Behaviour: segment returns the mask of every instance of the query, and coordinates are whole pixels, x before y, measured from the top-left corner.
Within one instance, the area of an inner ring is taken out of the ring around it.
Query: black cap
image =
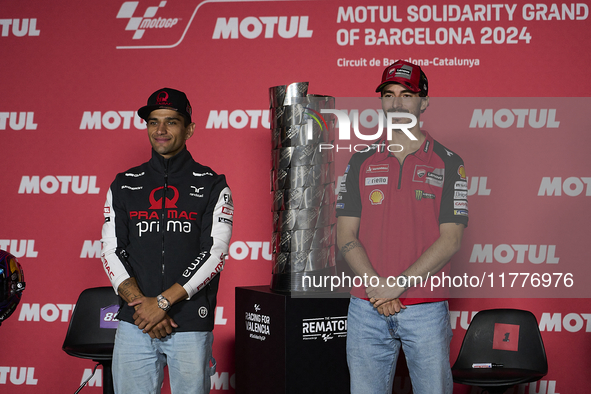
[[[139,117],[147,121],[147,119],[152,111],[158,109],[171,109],[176,111],[187,118],[190,123],[191,121],[192,108],[185,93],[171,88],[162,88],[153,93],[149,98],[146,106],[139,108],[138,113]]]

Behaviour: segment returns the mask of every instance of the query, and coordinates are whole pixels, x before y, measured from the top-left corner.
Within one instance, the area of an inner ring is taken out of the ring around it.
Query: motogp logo
[[[134,31],[133,39],[138,40],[142,38],[146,29],[153,28],[171,28],[178,23],[178,18],[153,18],[156,14],[158,10],[166,5],[167,1],[161,1],[159,5],[154,7],[148,7],[142,16],[138,17],[133,16],[136,9],[139,3],[138,1],[129,1],[123,3],[117,15],[117,19],[129,19],[128,23],[125,30],[130,31]]]
[[[128,44],[115,46],[119,49],[139,49],[144,48],[157,49],[169,49],[177,47],[182,43],[198,9],[207,1],[201,3],[196,6],[190,2],[175,2],[162,0],[142,1],[124,1],[116,15],[118,25],[126,31],[120,37]],[[185,17],[178,17],[179,13]]]

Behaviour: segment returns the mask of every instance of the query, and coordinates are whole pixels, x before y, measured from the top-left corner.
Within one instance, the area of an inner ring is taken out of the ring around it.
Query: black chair
[[[481,311],[475,315],[467,330],[457,359],[452,368],[454,382],[467,385],[477,386],[489,393],[503,393],[515,385],[539,380],[547,374],[548,368],[546,355],[537,320],[531,312],[517,309],[493,309]],[[493,364],[491,368],[487,364]]]
[[[79,297],[71,317],[67,333],[62,348],[68,354],[72,356],[92,360],[102,365],[103,369],[103,393],[114,394],[111,366],[113,350],[117,321],[112,321],[115,313],[119,308],[119,298],[115,293],[112,287],[97,287],[84,290]]]

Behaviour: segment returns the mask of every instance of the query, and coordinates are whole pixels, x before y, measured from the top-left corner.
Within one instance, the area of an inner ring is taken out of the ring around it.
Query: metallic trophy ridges
[[[334,154],[333,149],[320,149],[322,144],[333,146],[335,135],[333,114],[322,114],[321,109],[335,109],[334,97],[308,94],[308,82],[301,82],[269,88],[271,140],[271,191],[273,195],[272,210],[273,214],[272,259],[273,263],[271,289],[280,292],[307,292],[322,290],[306,284],[301,280],[305,276],[325,276],[335,273],[335,244],[336,236]]]

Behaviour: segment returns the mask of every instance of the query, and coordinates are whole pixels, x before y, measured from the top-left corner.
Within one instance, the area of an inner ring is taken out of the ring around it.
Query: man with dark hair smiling
[[[391,393],[397,359],[401,346],[405,354],[414,392],[422,394],[452,394],[453,384],[449,359],[449,345],[452,337],[446,291],[428,293],[412,286],[442,270],[449,271],[448,260],[459,250],[463,231],[468,222],[467,185],[462,158],[435,141],[426,131],[420,129],[420,115],[429,105],[427,77],[418,65],[399,60],[384,70],[381,82],[375,91],[381,93],[382,107],[390,122],[401,124],[410,123],[413,115],[417,124],[408,128],[414,140],[400,130],[394,130],[389,141],[382,139],[365,152],[355,153],[347,166],[345,185],[341,190],[337,207],[337,243],[342,254],[356,275],[373,279],[367,288],[352,288],[348,319],[347,356],[351,379],[351,393]],[[395,152],[385,149],[390,145],[398,146]]]
[[[115,392],[129,394],[160,393],[164,366],[168,365],[172,393],[195,394],[209,393],[211,384],[210,377],[215,371],[215,361],[212,356],[214,317],[220,272],[223,268],[232,231],[233,202],[225,177],[194,161],[186,146],[186,141],[194,134],[195,126],[191,119],[192,109],[184,92],[164,87],[153,93],[145,106],[138,110],[138,115],[146,121],[148,137],[152,147],[152,157],[148,162],[117,175],[108,192],[104,211],[105,221],[102,231],[102,259],[104,268],[115,290],[124,302],[118,314],[119,323],[113,357],[113,372]]]

